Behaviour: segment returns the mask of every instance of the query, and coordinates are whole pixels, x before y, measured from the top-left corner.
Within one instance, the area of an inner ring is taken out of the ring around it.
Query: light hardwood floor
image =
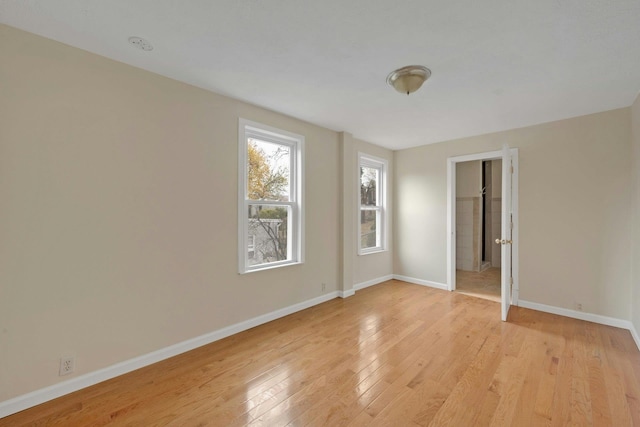
[[[495,302],[396,281],[391,281],[359,291],[348,299],[336,299],[145,368],[30,409],[0,420],[0,426],[35,425],[60,426],[97,426],[104,425],[149,426],[169,425],[180,426],[343,426],[485,426],[567,426],[640,426],[640,354],[628,331],[514,307],[507,323],[500,322],[500,306]]]
[[[468,295],[480,298],[483,298],[498,302],[501,302],[501,272],[500,268],[492,267],[480,272],[456,270],[456,291]]]

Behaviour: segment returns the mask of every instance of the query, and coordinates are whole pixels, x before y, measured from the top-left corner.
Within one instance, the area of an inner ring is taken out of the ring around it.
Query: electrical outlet
[[[72,356],[65,356],[67,357],[62,357],[60,360],[59,372],[59,376],[63,376],[66,375],[73,373],[75,366],[75,358]]]
[[[582,303],[576,302],[575,307],[577,311],[581,311],[583,310],[583,306]]]
[[[321,290],[324,291],[326,290],[326,285],[327,284],[323,283],[321,285]]]

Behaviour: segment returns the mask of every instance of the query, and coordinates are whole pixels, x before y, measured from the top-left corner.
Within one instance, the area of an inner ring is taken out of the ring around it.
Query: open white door
[[[501,239],[496,239],[496,243],[501,245],[501,271],[502,315],[502,321],[506,321],[511,303],[512,299],[511,289],[512,279],[512,188],[513,170],[511,152],[509,146],[505,144],[502,150],[502,210]]]

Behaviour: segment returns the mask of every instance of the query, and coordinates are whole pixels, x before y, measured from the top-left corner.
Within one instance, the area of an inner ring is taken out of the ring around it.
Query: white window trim
[[[247,251],[250,252],[255,252],[255,235],[248,235],[247,238],[247,244],[248,242]]]
[[[238,145],[239,149],[238,166],[238,253],[239,273],[241,274],[304,263],[304,201],[303,197],[304,181],[303,173],[304,165],[304,136],[296,134],[259,123],[239,118]],[[290,197],[291,201],[287,202],[273,201],[248,201],[247,196],[247,149],[248,139],[252,137],[258,139],[292,147],[291,157],[292,161],[290,176],[296,178],[291,180]],[[248,247],[248,221],[247,212],[250,204],[289,206],[292,220],[288,221],[290,241],[288,248],[288,260],[253,266],[249,266]]]
[[[388,233],[387,196],[387,186],[388,160],[367,154],[362,152],[358,152],[357,181],[356,179],[357,209],[356,216],[358,248],[358,255],[365,255],[387,251],[388,246],[387,237]],[[380,245],[372,248],[362,248],[362,241],[360,231],[360,217],[362,208],[361,199],[360,176],[359,171],[362,166],[376,168],[380,170],[379,184],[377,190],[377,200],[379,200],[380,220],[381,229],[380,232]]]

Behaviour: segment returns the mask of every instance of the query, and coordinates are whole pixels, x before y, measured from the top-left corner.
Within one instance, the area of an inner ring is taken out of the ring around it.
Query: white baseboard
[[[349,289],[351,290],[342,291],[338,291],[338,296],[341,298],[347,298],[354,295],[355,293],[355,289]]]
[[[634,324],[631,321],[631,328],[629,329],[634,340],[639,350],[640,350],[640,336],[639,336]]]
[[[400,275],[393,275],[393,278],[399,280],[415,284],[431,287],[443,290],[449,290],[446,284],[418,279]]]
[[[392,275],[389,275],[377,278],[356,284],[353,286],[354,290],[359,290],[372,286],[382,283],[389,280],[391,280],[395,277]]]
[[[620,319],[601,315],[568,309],[523,300],[519,300],[518,306],[521,307],[577,319],[620,328],[629,330],[639,350],[640,350],[640,338],[632,322],[627,320]]]
[[[354,285],[353,288],[345,291],[338,291],[338,295],[342,298],[346,298],[354,295],[356,291],[385,282],[386,281],[393,279],[393,275],[388,275],[359,283]]]
[[[132,371],[158,362],[257,326],[333,299],[341,295],[337,290],[324,295],[271,312],[176,344],[96,371],[7,400],[0,403],[0,418],[4,417],[56,398],[96,384]]]

